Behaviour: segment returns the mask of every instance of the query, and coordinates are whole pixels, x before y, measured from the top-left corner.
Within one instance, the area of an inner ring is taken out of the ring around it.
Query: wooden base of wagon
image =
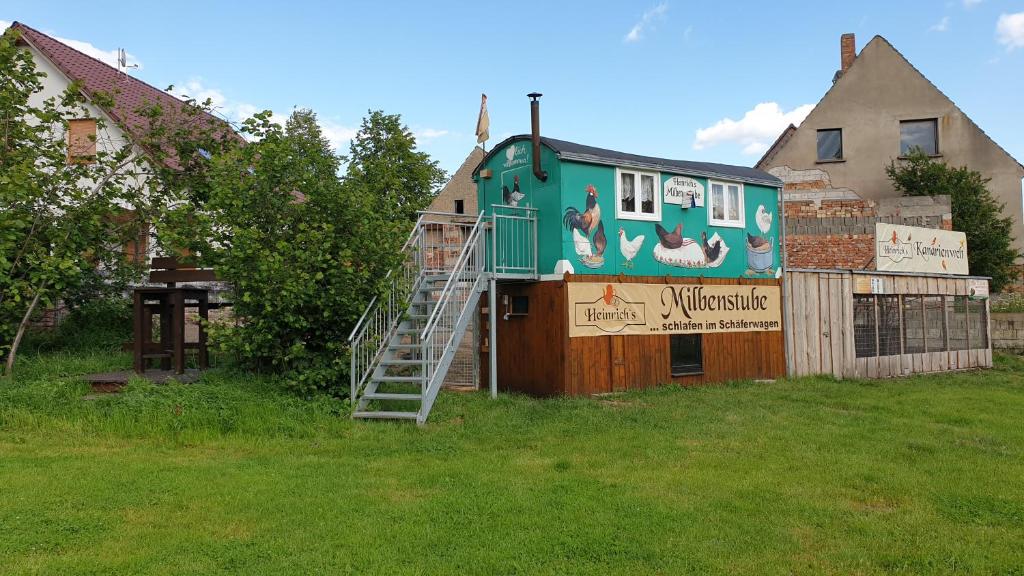
[[[697,385],[738,380],[771,380],[785,376],[784,336],[781,327],[770,331],[747,331],[739,332],[709,331],[700,335],[699,358],[700,369],[685,375],[673,375],[671,334],[665,333],[569,337],[570,309],[569,285],[573,283],[626,284],[654,284],[676,288],[688,286],[777,288],[782,281],[775,279],[742,279],[659,277],[616,275],[566,274],[563,279],[532,282],[498,282],[497,287],[496,337],[498,389],[540,396],[605,394],[665,384]],[[488,381],[487,351],[481,351],[481,381]],[[489,326],[490,314],[482,313],[482,326]],[[652,309],[647,312],[652,317],[660,312]],[[775,310],[776,317],[781,318],[781,310]]]

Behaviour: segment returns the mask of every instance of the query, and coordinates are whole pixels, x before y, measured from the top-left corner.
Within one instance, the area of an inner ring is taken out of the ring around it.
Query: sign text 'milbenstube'
[[[568,284],[570,337],[616,334],[674,334],[781,330],[781,291],[777,285],[720,285],[620,283],[608,284],[573,282]]]

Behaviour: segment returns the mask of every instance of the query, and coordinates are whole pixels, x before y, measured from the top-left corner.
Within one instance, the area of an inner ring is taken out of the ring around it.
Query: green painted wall
[[[661,226],[672,233],[678,224],[682,224],[681,237],[694,241],[689,246],[671,251],[667,249],[657,251],[665,258],[658,260],[655,252],[659,239],[654,222],[616,218],[615,167],[563,161],[562,166],[562,215],[570,206],[582,212],[586,207],[587,187],[591,185],[596,189],[606,241],[603,258],[587,258],[579,256],[571,231],[563,225],[560,232],[563,256],[572,266],[576,274],[617,274],[653,276],[699,276],[729,278],[748,277],[773,277],[780,262],[780,246],[777,189],[744,184],[745,229],[709,225],[708,218],[711,191],[706,178],[690,176],[705,187],[705,206],[684,208],[662,202]],[[669,264],[665,261],[688,259],[707,261],[701,236],[702,231],[706,233],[713,249],[716,233],[722,242],[718,259],[710,266],[686,267]],[[759,272],[751,268],[748,258],[747,233],[771,242],[770,256],[754,255],[755,266],[761,269],[770,264],[770,269]],[[619,233],[620,228],[628,240],[635,241],[640,234],[644,237],[640,248],[630,262],[622,253]],[[662,196],[665,181],[674,176],[689,176],[685,174],[661,173],[657,195]],[[589,248],[593,254],[597,251],[596,231],[591,231]],[[768,223],[767,234],[761,231],[757,222]]]
[[[518,206],[537,208],[538,228],[538,268],[542,271],[550,271],[562,256],[561,247],[557,240],[559,233],[561,200],[559,195],[561,166],[555,154],[547,147],[541,146],[541,160],[543,169],[548,172],[547,182],[542,182],[532,174],[532,147],[529,140],[520,140],[497,149],[484,166],[492,171],[492,178],[478,178],[478,204],[489,216],[493,213],[492,204],[505,204],[503,197],[503,186],[513,191],[515,177],[519,176],[520,192],[525,196],[518,201]]]
[[[553,274],[559,262],[568,263],[576,274],[618,274],[652,276],[698,276],[728,278],[751,277],[774,277],[781,261],[777,189],[744,183],[745,228],[708,225],[711,189],[706,178],[661,172],[657,194],[662,200],[660,225],[670,232],[682,223],[681,236],[688,241],[683,247],[672,250],[660,246],[654,222],[616,217],[615,167],[562,161],[548,148],[541,146],[542,166],[548,173],[548,180],[543,183],[532,174],[532,152],[529,140],[518,140],[497,149],[483,167],[492,170],[492,178],[478,178],[478,197],[481,208],[491,215],[491,204],[504,204],[503,187],[513,190],[515,177],[519,176],[519,190],[524,195],[517,205],[538,208],[538,267],[541,274]],[[582,213],[586,208],[588,186],[594,186],[603,225],[604,252],[598,257],[600,242],[595,228],[576,245],[572,231],[563,224],[566,211],[571,207]],[[664,183],[674,176],[688,176],[701,183],[705,190],[705,206],[687,208],[663,202]],[[631,261],[625,257],[621,248],[620,229],[627,239],[634,242],[642,235],[643,240]],[[771,243],[769,254],[750,253],[747,234]],[[708,253],[713,254],[720,238],[719,257],[708,266]],[[694,267],[669,264],[685,260],[697,263]],[[702,231],[709,237],[707,246],[702,239]],[[592,256],[580,256],[588,251]]]

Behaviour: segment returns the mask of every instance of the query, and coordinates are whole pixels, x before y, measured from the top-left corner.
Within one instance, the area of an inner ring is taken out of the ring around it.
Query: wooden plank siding
[[[948,318],[945,337],[946,351],[937,350],[934,343],[925,338],[925,349],[922,353],[856,358],[853,313],[853,297],[857,289],[856,274],[846,271],[787,271],[783,296],[789,300],[784,308],[785,341],[788,345],[787,368],[790,375],[830,374],[838,378],[860,377],[885,378],[911,374],[991,367],[991,348],[978,348],[969,340],[969,350],[949,351]],[[964,296],[968,294],[968,278],[917,276],[872,273],[871,276],[881,280],[882,294],[901,296],[900,339],[904,337],[902,309],[902,296]],[[921,313],[926,322],[925,303],[921,299]],[[991,318],[987,315],[988,324],[985,329],[991,331]],[[876,304],[876,326],[878,321]]]
[[[563,280],[522,283],[503,283],[498,285],[497,344],[498,385],[500,390],[522,392],[537,396],[598,394],[667,384],[695,385],[746,379],[775,379],[785,375],[784,331],[713,333],[704,334],[702,340],[703,374],[677,377],[671,375],[670,335],[617,335],[568,338],[567,282],[584,282],[669,284],[780,285],[779,279],[728,279],[590,275],[566,275]],[[530,314],[502,319],[504,295],[528,296]],[[480,364],[488,364],[484,355]]]

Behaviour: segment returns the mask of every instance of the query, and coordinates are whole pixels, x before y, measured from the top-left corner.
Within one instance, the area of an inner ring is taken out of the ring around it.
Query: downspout
[[[531,112],[531,132],[533,168],[533,173],[536,178],[542,182],[546,182],[548,177],[548,173],[542,169],[540,154],[541,149],[540,132],[539,107],[539,98],[543,95],[535,92],[527,95],[531,100],[530,104]]]
[[[786,294],[788,262],[786,240],[785,199],[784,187],[777,188],[779,195],[780,225],[781,249],[782,252],[781,261],[782,270],[780,288],[782,292],[783,318],[783,346],[786,365],[786,376],[793,375],[791,353],[787,335],[793,328],[790,324],[792,323],[791,310],[792,304]]]

